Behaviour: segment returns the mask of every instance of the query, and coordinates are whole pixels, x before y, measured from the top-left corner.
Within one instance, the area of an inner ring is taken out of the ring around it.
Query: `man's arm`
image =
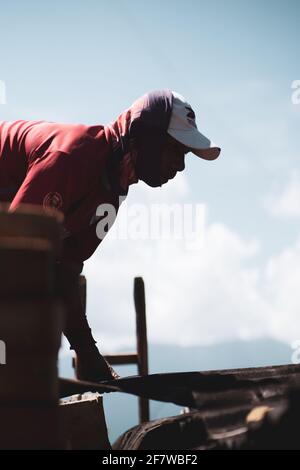
[[[41,159],[34,161],[33,165],[29,168],[26,176],[16,195],[11,203],[9,211],[13,211],[23,204],[28,204],[42,206],[46,211],[49,207],[60,211],[66,216],[72,199],[72,189],[70,183],[70,160],[69,155],[59,152],[51,152]],[[68,335],[71,345],[77,346],[77,335],[86,333],[86,338],[89,338],[92,344],[91,334],[79,301],[80,297],[79,290],[79,275],[82,270],[83,263],[80,257],[61,259],[65,251],[65,241],[62,239],[63,249],[59,255],[56,265],[56,279],[57,289],[65,304],[66,310],[66,327],[70,334]],[[62,238],[65,235],[62,229]]]
[[[76,363],[77,378],[96,381],[107,380],[114,378],[114,372],[101,355],[96,347],[81,301],[79,286],[79,275],[82,270],[84,260],[91,256],[100,242],[96,235],[95,227],[90,226],[81,232],[66,237],[63,241],[63,249],[56,265],[56,279],[58,293],[64,303],[66,313],[64,333],[70,343],[72,349],[75,349],[77,357]],[[66,215],[71,205],[75,182],[71,180],[70,156],[61,152],[49,153],[45,158],[35,162],[29,170],[23,182],[10,206],[11,211],[15,210],[20,204],[31,204],[59,210]]]
[[[43,158],[35,161],[29,169],[23,182],[11,203],[10,210],[13,210],[21,204],[30,204],[42,206],[45,208],[49,207],[60,211],[65,215],[71,203],[72,189],[69,174],[69,155],[62,152],[51,152]]]

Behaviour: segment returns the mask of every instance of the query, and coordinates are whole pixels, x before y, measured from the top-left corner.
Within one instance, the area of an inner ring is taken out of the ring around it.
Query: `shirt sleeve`
[[[26,204],[42,206],[44,209],[51,208],[59,211],[66,215],[70,206],[73,197],[72,192],[72,187],[70,179],[70,162],[68,154],[61,152],[51,152],[46,157],[37,160],[31,165],[23,182],[10,205],[10,210],[12,211],[22,204]],[[61,261],[64,253],[66,243],[64,239],[67,230],[63,225],[61,236],[63,239],[61,257],[58,261]],[[80,263],[82,270],[82,258],[69,256],[68,262],[73,262]]]
[[[78,188],[81,175],[78,171],[75,178],[69,154],[61,152],[52,152],[45,158],[35,161],[28,171],[26,176],[16,195],[10,205],[10,210],[13,210],[21,204],[34,204],[42,206],[45,208],[52,208],[60,211],[67,217],[69,211],[73,206],[74,201],[78,195]],[[84,219],[80,214],[75,212],[72,217],[82,221],[82,227],[80,230],[70,231],[69,227],[64,227],[62,252],[59,261],[80,264],[82,270],[82,263],[92,255],[102,240],[97,235],[96,229],[97,223],[89,224],[89,221]],[[81,212],[88,212],[90,204],[89,198],[86,195],[86,208],[82,202]],[[93,199],[94,194],[91,194],[91,202]],[[93,191],[99,191],[95,187]]]
[[[43,206],[45,208],[49,207],[60,211],[64,214],[66,214],[70,205],[72,197],[72,188],[68,176],[69,155],[59,151],[49,153],[46,157],[34,161],[29,169],[25,178],[17,193],[11,203],[10,210],[13,210],[21,204],[30,204]]]

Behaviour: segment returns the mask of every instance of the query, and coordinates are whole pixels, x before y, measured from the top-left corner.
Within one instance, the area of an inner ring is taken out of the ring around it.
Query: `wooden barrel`
[[[0,414],[1,426],[6,427],[0,431],[0,439],[1,443],[0,448],[6,450],[17,450],[21,449],[30,450],[45,450],[61,448],[60,441],[54,439],[58,434],[58,429],[57,404],[48,404],[36,402],[31,403],[26,399],[23,403],[21,399],[16,403],[4,404],[0,401]]]
[[[38,295],[53,294],[55,282],[54,277],[54,254],[51,243],[47,240],[38,238],[4,237],[0,236],[0,296]]]
[[[57,211],[50,209],[44,210],[41,206],[25,205],[21,205],[12,212],[9,211],[9,205],[1,203],[0,206],[0,237],[30,238],[47,240],[51,245],[53,247],[54,255],[58,256],[61,249],[61,244],[63,228],[62,229],[63,214]]]
[[[9,213],[1,208],[0,213],[0,339],[2,347],[2,360],[0,359],[0,449],[40,449],[59,448],[58,381],[57,360],[61,337],[63,316],[63,308],[56,296],[54,285],[54,277],[56,258],[60,244],[60,231],[57,219],[51,215],[45,214],[35,209],[32,214],[27,209],[18,213]]]
[[[62,323],[63,313],[62,306],[57,300],[41,298],[34,299],[30,298],[14,300],[7,299],[0,301],[0,336],[5,346],[5,365],[0,365],[0,401],[19,400],[43,400],[47,402],[57,400],[58,394],[57,367],[57,356],[61,340]]]

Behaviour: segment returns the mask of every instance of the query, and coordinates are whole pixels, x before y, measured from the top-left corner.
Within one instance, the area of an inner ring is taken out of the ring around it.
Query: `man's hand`
[[[120,377],[100,353],[95,345],[93,348],[83,348],[77,351],[76,350],[75,367],[75,371],[77,379],[95,382],[98,382],[117,379]]]

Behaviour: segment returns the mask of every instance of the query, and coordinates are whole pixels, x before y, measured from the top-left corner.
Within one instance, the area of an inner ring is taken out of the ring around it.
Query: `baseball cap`
[[[196,116],[191,106],[184,97],[176,92],[172,91],[173,99],[171,118],[167,132],[170,135],[176,140],[189,148],[191,152],[200,157],[207,160],[213,160],[217,158],[221,151],[220,147],[216,146],[213,142],[201,133],[199,131],[196,124]]]

